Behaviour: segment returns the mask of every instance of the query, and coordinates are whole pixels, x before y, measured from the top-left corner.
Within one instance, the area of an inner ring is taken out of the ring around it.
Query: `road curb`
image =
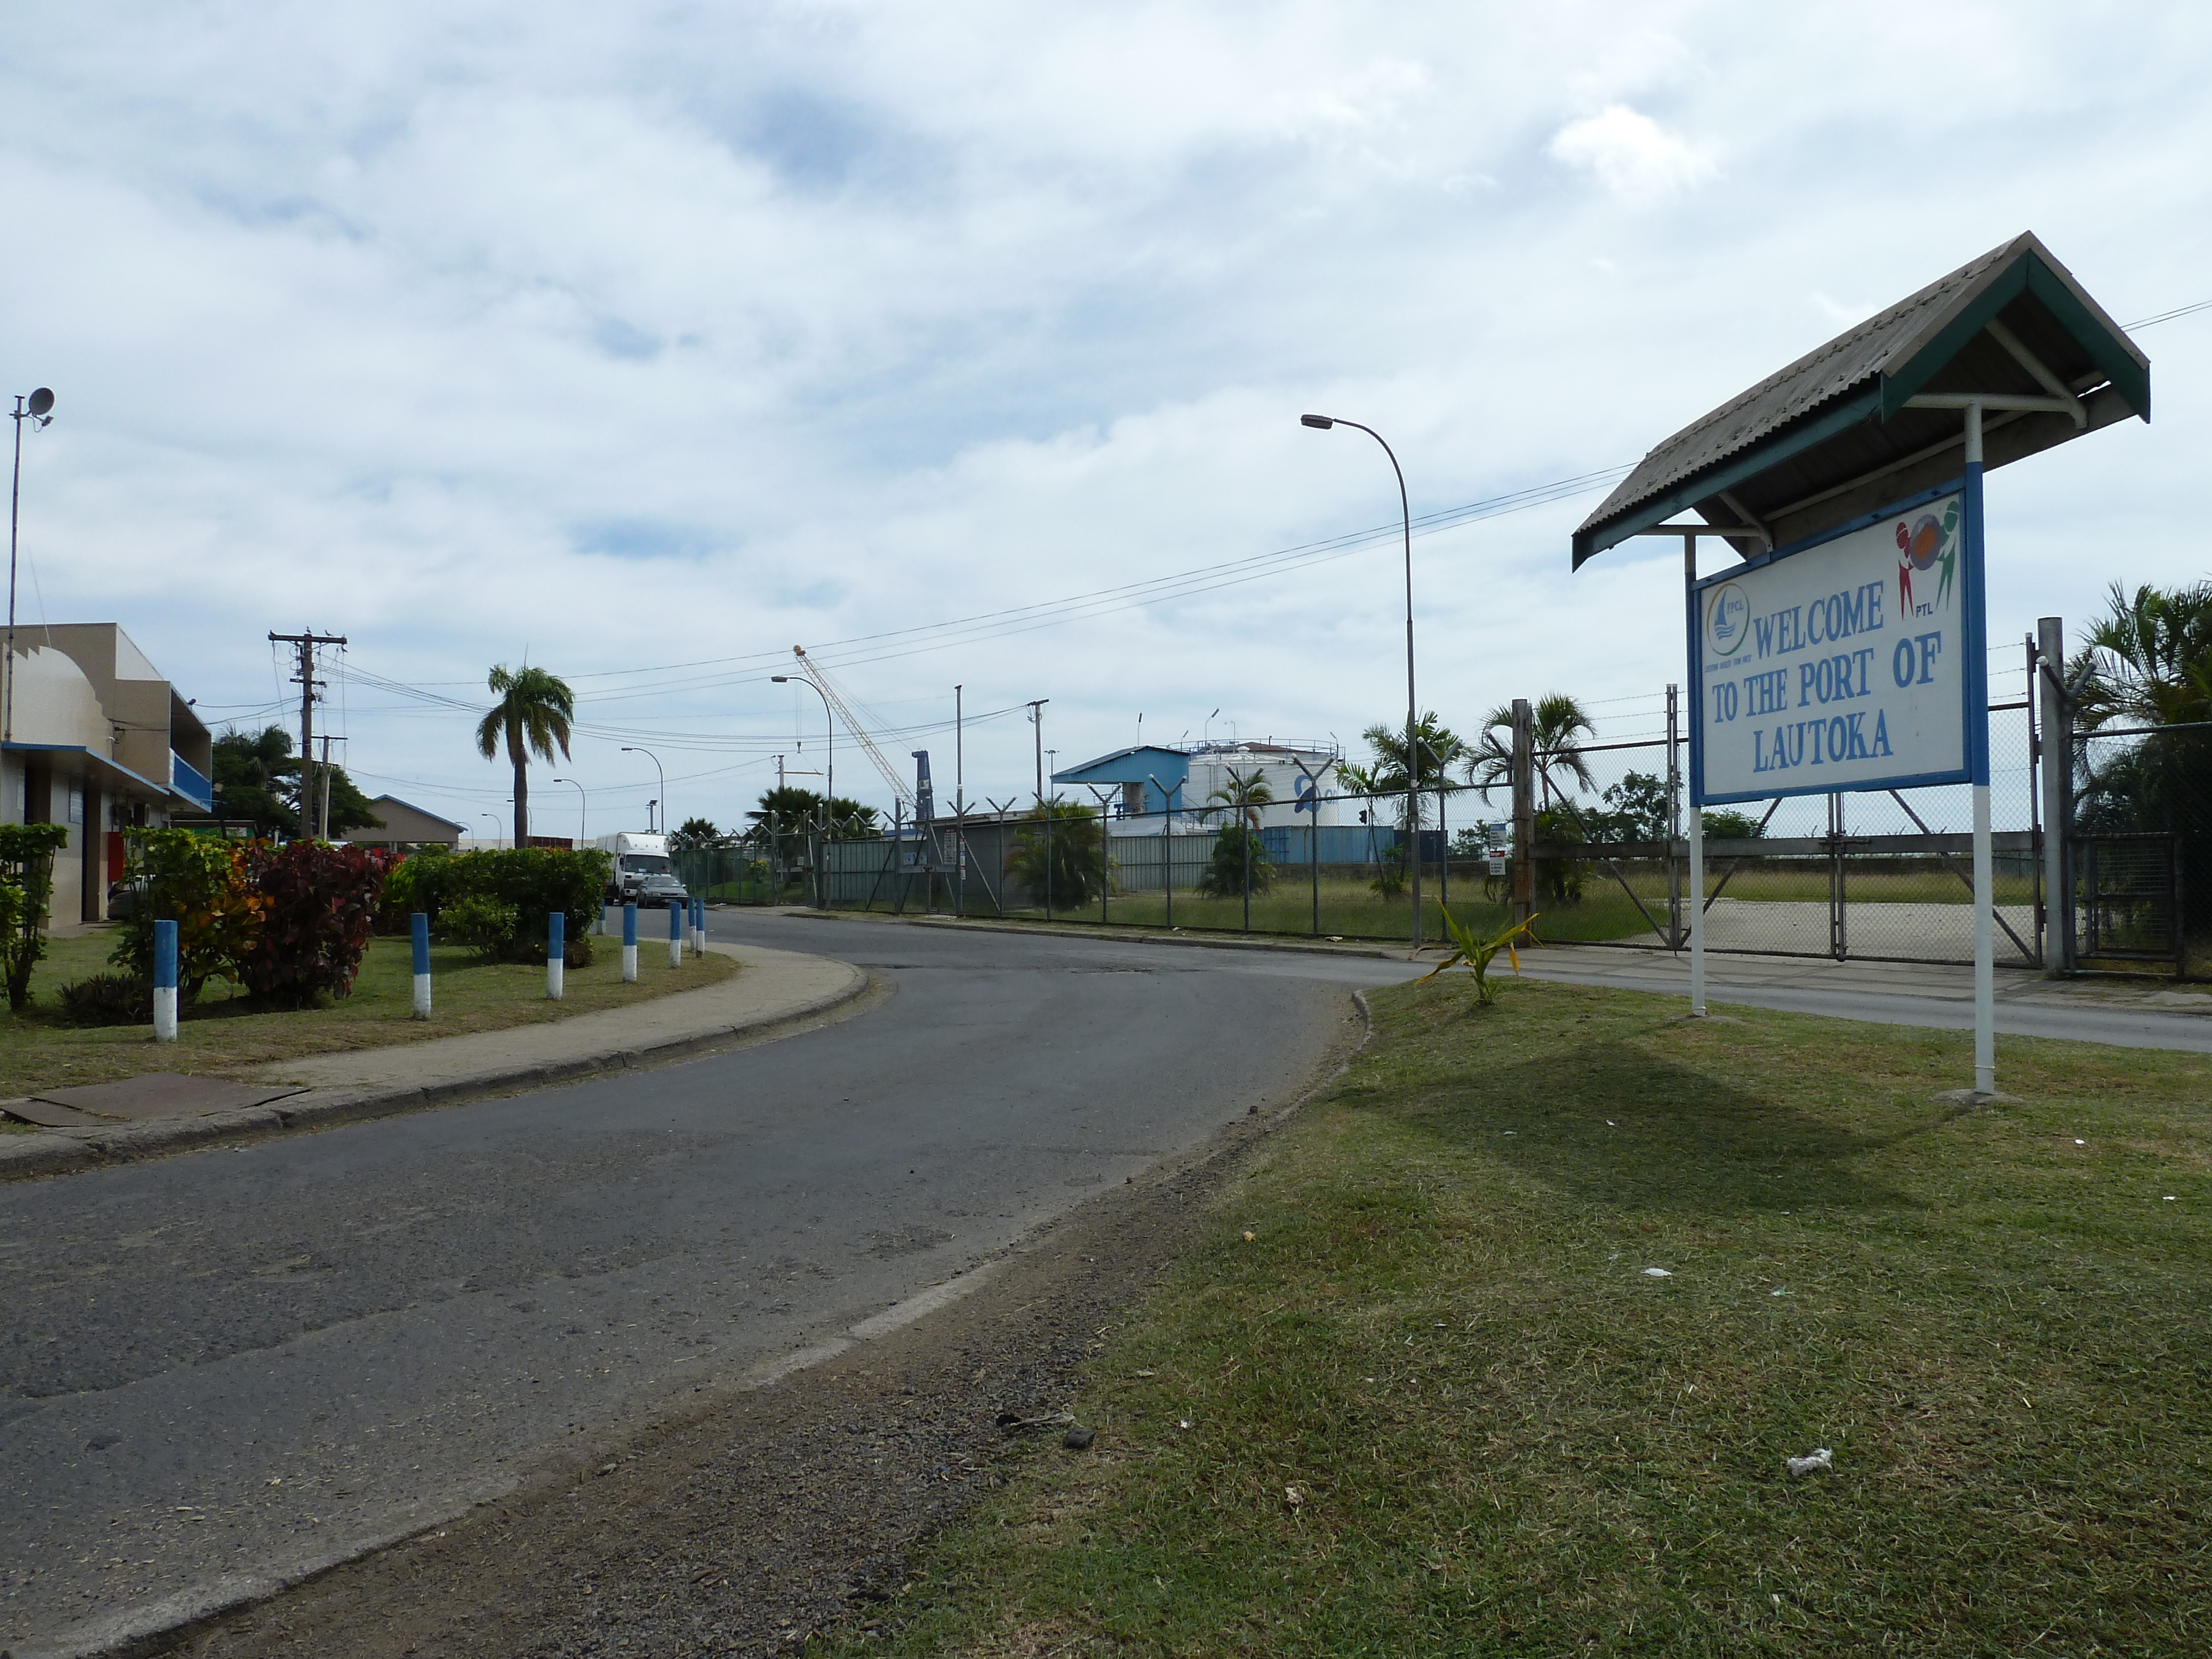
[[[262,1106],[202,1116],[0,1137],[0,1182],[70,1174],[185,1151],[313,1131],[458,1103],[465,1100],[665,1064],[740,1039],[771,1036],[842,1007],[866,994],[874,982],[865,970],[841,963],[849,976],[836,991],[755,1018],[718,1021],[661,1040],[554,1060],[535,1060],[477,1070],[429,1084],[375,1088],[317,1088]]]
[[[1100,941],[1171,945],[1188,947],[1293,954],[1340,956],[1397,961],[1413,960],[1410,948],[1379,943],[1339,943],[1282,937],[1267,939],[1159,932],[1057,923],[1030,923],[937,916],[896,916],[862,911],[830,911],[785,908],[775,913],[804,920],[875,922],[880,924],[1027,936],[1077,938]]]

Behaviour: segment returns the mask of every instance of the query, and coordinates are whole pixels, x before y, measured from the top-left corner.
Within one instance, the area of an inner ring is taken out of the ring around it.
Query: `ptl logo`
[[[1932,514],[1923,514],[1914,524],[1900,519],[1895,526],[1895,538],[1899,552],[1899,598],[1901,611],[1907,616],[1929,616],[1948,601],[1953,587],[1958,549],[1959,499],[1954,496],[1946,505],[1941,520]],[[1915,571],[1923,573],[1941,565],[1937,588],[1932,600],[1916,603],[1912,580]]]
[[[1749,609],[1747,598],[1740,586],[1731,582],[1715,590],[1708,605],[1708,635],[1714,650],[1720,657],[1732,656],[1743,642],[1748,628]]]

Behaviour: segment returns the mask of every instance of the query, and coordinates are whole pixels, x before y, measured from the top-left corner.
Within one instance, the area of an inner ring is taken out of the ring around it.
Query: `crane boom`
[[[823,671],[806,653],[803,646],[794,646],[793,650],[802,673],[817,689],[896,795],[911,810],[918,805],[915,791],[890,763]]]

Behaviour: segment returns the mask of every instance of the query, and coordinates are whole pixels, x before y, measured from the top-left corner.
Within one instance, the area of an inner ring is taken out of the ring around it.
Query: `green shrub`
[[[88,1026],[144,1024],[151,1022],[153,1007],[151,980],[142,980],[126,974],[111,973],[94,975],[61,988],[59,998],[63,1017],[72,1024]]]
[[[449,873],[459,860],[441,848],[434,851],[420,851],[407,855],[389,871],[375,916],[375,931],[380,934],[405,935],[411,931],[411,915],[418,911],[428,915],[433,933],[438,932],[447,893]]]
[[[1048,892],[1053,909],[1082,908],[1096,898],[1108,876],[1100,815],[1095,809],[1068,802],[1051,802],[1049,834],[1043,812],[1033,811],[1017,833],[1006,862],[1006,872],[1027,888],[1035,904],[1044,905]]]
[[[68,842],[67,826],[51,824],[0,824],[0,976],[4,976],[11,1010],[21,1012],[29,1002],[29,980],[36,963],[45,954],[53,854]]]
[[[1223,825],[1216,837],[1208,869],[1199,882],[1200,891],[1216,896],[1241,896],[1246,890],[1249,859],[1249,892],[1260,895],[1270,890],[1274,873],[1260,833],[1242,821],[1234,820]]]
[[[541,960],[547,943],[547,917],[556,910],[566,915],[567,960],[571,966],[586,965],[591,958],[590,930],[597,921],[611,874],[611,858],[602,851],[532,848],[410,856],[392,872],[376,918],[378,932],[404,934],[416,911],[428,915],[433,934],[469,944],[489,957],[510,960]],[[489,901],[492,908],[473,908],[464,927],[455,907],[471,898]],[[503,932],[497,914],[501,907],[513,914]]]
[[[512,908],[514,916],[512,941],[506,953],[514,960],[542,960],[548,937],[548,919],[555,910],[565,914],[571,963],[590,957],[589,930],[599,914],[611,872],[611,855],[598,850],[572,851],[546,848],[476,851],[447,859],[441,878],[446,904],[471,896],[488,898]]]
[[[178,921],[179,985],[181,1001],[194,1000],[210,977],[237,981],[242,963],[253,949],[269,910],[268,900],[254,890],[243,848],[225,841],[177,829],[138,829],[126,831],[129,876],[148,879],[147,891],[122,924],[110,961],[149,985],[153,977],[154,924],[158,919]]]
[[[374,915],[390,865],[389,855],[379,850],[302,840],[279,848],[259,841],[250,845],[246,859],[250,879],[264,908],[261,930],[239,966],[240,977],[256,1000],[277,1007],[308,1007],[320,997],[349,995],[370,937]]]
[[[488,960],[507,960],[517,953],[517,908],[485,894],[471,894],[445,907],[442,913],[442,936],[469,945]]]

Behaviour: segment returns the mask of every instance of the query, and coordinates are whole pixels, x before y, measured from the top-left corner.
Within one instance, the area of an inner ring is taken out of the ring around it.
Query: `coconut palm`
[[[527,763],[532,751],[550,763],[556,745],[563,760],[569,756],[570,723],[574,718],[574,693],[562,679],[544,669],[527,665],[512,672],[502,664],[489,672],[487,685],[501,699],[482,720],[477,732],[477,746],[484,758],[495,758],[502,742],[514,769],[514,846],[527,847]]]
[[[2091,728],[2118,718],[2158,726],[2212,720],[2212,582],[2203,582],[2169,592],[2140,585],[2131,597],[2116,582],[2110,590],[2111,613],[2091,626],[2086,645],[2069,665],[2068,680],[2076,687],[2076,724]]]
[[[1595,735],[1595,725],[1587,711],[1572,695],[1554,692],[1538,701],[1531,709],[1532,767],[1546,805],[1556,795],[1563,799],[1569,792],[1561,784],[1562,776],[1571,778],[1583,789],[1593,787],[1593,778],[1577,739]],[[1499,705],[1486,716],[1480,744],[1464,757],[1468,778],[1488,802],[1492,788],[1510,787],[1512,713],[1510,705]]]

